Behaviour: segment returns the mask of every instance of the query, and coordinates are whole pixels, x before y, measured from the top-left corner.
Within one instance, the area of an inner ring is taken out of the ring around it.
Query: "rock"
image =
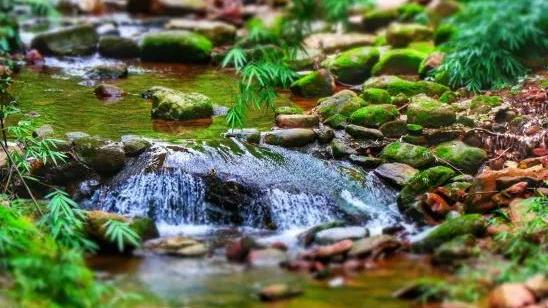
[[[344,83],[356,84],[362,82],[370,76],[372,67],[379,59],[379,51],[377,47],[359,47],[344,52],[336,56],[335,58],[326,60],[321,64],[323,66],[336,76],[337,80]]]
[[[275,116],[282,115],[290,115],[303,114],[303,110],[299,107],[289,106],[283,106],[275,109]]]
[[[390,95],[395,96],[399,95],[400,93],[408,96],[412,96],[423,93],[429,96],[439,96],[451,89],[443,85],[434,82],[426,81],[410,81],[391,75],[387,75],[385,76],[381,76],[369,78],[363,85],[363,89],[376,88],[384,89],[389,92]]]
[[[365,106],[366,104],[363,100],[357,96],[357,94],[350,90],[343,90],[329,97],[322,98],[318,100],[318,106],[314,110],[314,112],[319,114],[322,119],[327,119],[333,116],[337,115],[341,115],[347,117],[351,115],[355,111],[360,108]]]
[[[304,44],[307,48],[318,49],[323,50],[324,53],[331,53],[337,51],[337,50],[342,51],[357,47],[363,46],[372,45],[374,41],[374,36],[369,34],[353,33],[316,33],[311,35],[305,39]]]
[[[368,31],[373,31],[385,26],[389,24],[393,21],[398,19],[399,15],[397,10],[393,9],[373,9],[363,14],[362,24],[363,28]]]
[[[409,133],[416,136],[420,136],[423,132],[423,128],[421,125],[415,124],[407,124],[406,128]]]
[[[347,253],[353,246],[353,242],[350,240],[343,240],[341,241],[330,245],[324,246],[320,246],[315,249],[314,254],[316,258],[321,259],[326,259]]]
[[[135,58],[139,57],[140,50],[138,44],[131,39],[117,36],[109,35],[107,36],[102,36],[99,40],[98,50],[101,55],[105,57],[113,58],[118,59],[128,59]]]
[[[402,213],[414,219],[419,222],[424,222],[425,214],[416,199],[418,196],[446,183],[451,178],[455,175],[455,172],[451,169],[444,166],[436,166],[416,173],[407,183],[400,192],[397,199],[397,203],[399,208]]]
[[[350,117],[350,122],[353,124],[366,126],[371,127],[378,127],[383,124],[389,121],[395,120],[399,116],[399,112],[397,108],[393,105],[389,104],[381,104],[377,105],[370,105],[359,109],[352,113]]]
[[[335,220],[337,221],[332,221],[320,224],[312,227],[301,233],[297,236],[299,242],[306,246],[310,245],[315,239],[316,234],[321,231],[333,228],[346,226],[344,225],[346,224],[342,221]]]
[[[426,58],[426,54],[413,49],[395,49],[389,50],[382,54],[378,63],[375,64],[372,70],[372,74],[376,76],[383,75],[414,75],[418,74],[420,64]]]
[[[406,185],[413,176],[419,172],[418,170],[406,164],[398,163],[386,163],[381,165],[374,170],[375,174],[387,181],[398,186],[402,186]]]
[[[106,98],[118,98],[127,95],[127,93],[122,89],[116,86],[108,84],[101,84],[95,88],[94,92],[96,96],[103,99]]]
[[[328,71],[324,70],[318,70],[310,73],[300,78],[293,83],[290,88],[293,94],[304,97],[318,97],[327,96],[333,94],[335,90],[335,86],[334,79]]]
[[[434,158],[427,148],[420,146],[402,142],[394,142],[387,145],[380,154],[380,157],[390,162],[396,162],[406,164],[419,169],[434,164]]]
[[[314,131],[316,134],[317,138],[319,142],[324,144],[329,143],[332,141],[335,136],[334,130],[330,128],[325,126],[321,126],[321,127],[314,129]]]
[[[234,42],[236,35],[236,27],[230,24],[221,21],[203,20],[196,20],[179,18],[177,19],[172,19],[164,26],[169,30],[182,30],[193,31],[206,37],[212,41],[216,45],[230,44]]]
[[[444,18],[452,15],[460,10],[460,6],[459,2],[452,0],[432,0],[427,6],[427,10],[430,16],[434,16],[437,18]]]
[[[516,308],[525,307],[531,305],[535,303],[535,299],[532,293],[528,290],[524,284],[516,283],[504,283],[493,290],[489,295],[489,307],[496,308]]]
[[[98,36],[93,27],[89,25],[84,25],[82,26],[78,26],[66,28],[38,34],[35,36],[31,43],[31,48],[36,49],[43,55],[60,56],[78,56],[89,55],[96,51],[98,40]]]
[[[380,165],[383,161],[382,159],[374,157],[357,155],[349,155],[349,160],[353,163],[367,169],[374,168]]]
[[[394,250],[401,247],[401,243],[397,239],[392,236],[388,235],[378,235],[358,240],[354,242],[352,247],[348,254],[349,257],[363,257],[371,255],[377,256],[381,253]]]
[[[525,285],[529,291],[530,291],[539,299],[545,298],[548,294],[548,279],[542,274],[538,274],[528,279],[525,283]]]
[[[412,98],[412,100],[407,109],[407,122],[411,124],[418,124],[424,127],[428,127],[437,128],[452,125],[456,120],[456,114],[450,105],[444,104],[438,101],[423,95],[419,95]]]
[[[318,116],[312,115],[278,115],[276,118],[276,123],[278,127],[285,128],[310,128],[319,125],[319,120]]]
[[[385,137],[392,138],[398,138],[402,136],[403,135],[407,134],[408,130],[406,121],[402,120],[393,120],[395,121],[391,121],[387,122],[380,126],[380,130]]]
[[[341,129],[345,127],[347,123],[347,117],[344,116],[340,114],[335,114],[335,115],[328,117],[330,118],[325,119],[323,123],[330,126],[331,127],[337,129]]]
[[[353,240],[362,238],[368,236],[368,230],[363,227],[359,227],[339,227],[327,229],[316,233],[315,238],[315,242],[321,245],[331,244],[345,240]]]
[[[228,138],[235,138],[250,143],[256,143],[256,144],[260,143],[260,138],[261,138],[259,130],[254,128],[245,128],[241,129],[231,129],[225,133],[225,137]]]
[[[388,28],[386,32],[386,39],[389,45],[396,48],[402,47],[406,47],[409,43],[413,42],[422,41],[430,41],[433,37],[433,30],[425,25],[419,24],[410,24],[392,23]]]
[[[334,139],[331,143],[331,148],[332,156],[336,159],[340,159],[345,157],[349,155],[353,155],[357,154],[356,150],[355,150],[341,140],[337,139]]]
[[[121,140],[125,154],[128,156],[138,156],[150,147],[151,143],[142,137],[135,135],[122,135]]]
[[[209,97],[199,93],[187,93],[163,87],[156,86],[146,91],[143,96],[152,100],[152,107],[151,114],[153,118],[159,118],[169,120],[187,120],[203,118],[210,118],[213,114],[213,106]]]
[[[200,242],[193,239],[181,236],[172,236],[174,237],[161,238],[157,240],[150,241],[146,243],[146,247],[159,254],[165,254],[173,256],[188,258],[192,258],[204,256],[208,253],[208,249],[206,245]]]
[[[441,162],[459,170],[465,173],[474,174],[488,157],[487,153],[485,150],[478,148],[469,146],[460,141],[451,141],[440,144],[433,149],[432,152]]]
[[[182,15],[192,13],[199,14],[203,15],[206,11],[208,7],[207,1],[203,0],[152,0],[152,4],[149,8],[151,13],[161,15]]]
[[[320,49],[314,48],[308,48],[306,46],[304,50],[299,49],[296,53],[295,57],[292,59],[287,59],[287,63],[290,68],[296,71],[311,70],[314,68],[315,64],[319,62],[324,58],[324,54]]]
[[[500,96],[477,95],[470,102],[470,109],[472,114],[481,114],[488,113],[492,108],[497,107],[501,105],[503,100]]]
[[[287,261],[288,259],[287,253],[281,250],[273,248],[267,248],[265,249],[251,250],[248,256],[248,261],[252,266],[263,267],[271,267],[278,266],[283,263]]]
[[[428,145],[435,145],[457,139],[465,135],[465,131],[461,125],[451,125],[451,126],[439,128],[427,128],[423,130],[423,136],[426,140]]]
[[[235,262],[242,262],[246,261],[251,249],[256,248],[258,246],[256,242],[253,238],[247,236],[231,242],[226,246],[225,255],[227,260]]]
[[[470,234],[470,235],[479,236],[483,235],[486,230],[487,223],[483,217],[479,214],[467,214],[455,218],[449,219],[434,228],[422,239],[414,243],[412,247],[414,251],[421,252],[430,252],[441,245],[459,236]]]
[[[366,128],[365,127],[351,124],[345,127],[345,131],[353,137],[357,139],[372,139],[374,140],[383,138],[383,135],[381,131],[376,129]]]
[[[93,79],[115,79],[124,78],[128,76],[128,66],[123,63],[115,63],[117,64],[112,64],[98,65],[89,69],[86,73],[86,77]]]
[[[496,179],[496,189],[497,191],[501,191],[509,188],[516,184],[524,182],[527,183],[528,186],[533,187],[538,187],[542,185],[542,180],[529,176],[503,176],[501,177]]]
[[[445,265],[451,265],[457,262],[460,262],[474,255],[474,251],[475,237],[470,234],[466,234],[457,237],[435,248],[434,253],[432,257],[432,261],[436,264]]]
[[[108,176],[120,171],[125,164],[125,154],[122,148],[122,146],[111,141],[97,137],[88,137],[90,136],[77,139],[73,141],[75,152],[80,160],[100,174]]]
[[[141,241],[145,241],[159,236],[158,230],[155,224],[151,219],[142,217],[135,217],[129,218],[118,214],[101,211],[85,211],[85,231],[87,235],[99,245],[101,249],[108,250],[117,250],[116,243],[112,243],[108,238],[106,234],[106,228],[105,224],[110,220],[114,220],[128,223],[130,228],[139,236]],[[129,243],[125,243],[128,250],[135,248]]]
[[[86,133],[82,132],[69,132],[65,134],[65,137],[69,143],[72,143],[82,138],[89,137],[90,135]]]
[[[303,293],[301,289],[290,286],[286,284],[273,284],[263,288],[259,293],[259,298],[263,301],[273,301],[290,298],[297,296]]]
[[[150,33],[143,38],[141,46],[141,58],[145,61],[171,62],[192,63],[203,63],[209,61],[213,45],[209,39],[199,34],[187,31],[179,30],[175,31],[166,31]]]
[[[264,139],[265,143],[285,147],[299,147],[304,146],[315,141],[316,135],[312,129],[300,128],[292,128],[290,129],[284,129],[276,130],[269,132],[265,134]]]
[[[48,124],[44,124],[39,127],[34,131],[33,132],[33,136],[34,136],[41,139],[50,138],[55,134],[54,130],[52,126]]]
[[[391,99],[390,95],[387,91],[383,89],[373,88],[368,88],[363,90],[362,94],[360,96],[366,103],[373,104],[390,104],[392,99]]]
[[[419,67],[419,75],[422,77],[426,77],[437,68],[441,65],[445,56],[446,55],[442,52],[437,51],[428,55],[421,63]],[[444,101],[440,96],[440,100],[445,103],[449,103],[449,101]],[[446,92],[448,96],[452,93],[455,93],[451,91],[447,91],[449,92]]]

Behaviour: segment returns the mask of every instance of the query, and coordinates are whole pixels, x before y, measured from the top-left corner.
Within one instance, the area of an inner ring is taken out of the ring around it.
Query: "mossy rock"
[[[452,91],[447,91],[439,97],[440,102],[447,104],[450,104],[456,101],[457,101],[458,97],[457,93],[456,93]]]
[[[165,26],[166,29],[171,30],[178,30],[193,31],[207,37],[210,41],[217,46],[221,45],[232,44],[235,39],[237,30],[235,26],[221,21],[205,20],[195,20],[187,18],[177,18],[169,21]]]
[[[402,120],[393,120],[395,121],[391,121],[387,122],[380,126],[380,130],[383,134],[385,136],[389,138],[398,138],[407,133],[407,126],[406,121]]]
[[[125,164],[125,154],[122,145],[112,142],[112,141],[95,136],[86,136],[81,138],[80,138],[73,141],[74,150],[81,161],[97,172],[102,175],[109,176],[121,170]]]
[[[399,112],[397,108],[393,105],[389,104],[379,104],[377,105],[370,105],[359,109],[352,113],[350,117],[350,122],[353,124],[371,127],[378,127],[383,124],[387,122],[395,119],[399,116]]]
[[[479,214],[467,214],[447,220],[433,229],[425,238],[413,244],[412,249],[418,252],[431,252],[438,247],[445,243],[449,242],[457,237],[469,234],[476,236],[480,236],[484,234],[487,224],[486,220]]]
[[[478,95],[473,98],[472,99],[470,103],[470,108],[473,113],[477,114],[486,113],[490,111],[493,108],[501,105],[503,101],[501,97],[499,96]]]
[[[411,178],[400,192],[397,198],[397,203],[401,212],[407,216],[413,218],[417,223],[425,223],[425,217],[422,208],[417,200],[417,197],[435,188],[444,184],[450,179],[455,176],[455,172],[450,168],[443,166],[437,166],[419,172]]]
[[[410,134],[415,135],[417,136],[422,134],[423,130],[423,128],[421,125],[415,124],[407,124],[406,127],[407,130]]]
[[[448,23],[438,26],[436,29],[433,37],[435,45],[438,46],[450,40],[453,35],[457,32],[457,27],[452,24]]]
[[[441,160],[441,163],[445,163],[465,173],[474,174],[488,157],[487,152],[480,148],[469,146],[460,141],[451,141],[440,144],[433,149],[432,152],[435,156]]]
[[[436,100],[423,95],[419,95],[412,98],[407,110],[407,122],[411,124],[418,124],[425,127],[436,128],[448,126],[456,122],[456,114],[454,110],[450,105],[442,103]]]
[[[412,49],[423,53],[427,55],[435,51],[436,47],[434,45],[432,41],[417,41],[415,42],[411,42],[407,47],[408,49]]]
[[[293,94],[300,96],[309,98],[314,97],[319,97],[328,96],[333,94],[335,90],[335,86],[334,79],[328,71],[324,70],[318,70],[310,73],[300,78],[293,83],[290,88]]]
[[[395,9],[372,9],[363,15],[362,23],[363,29],[369,31],[373,31],[385,26],[386,26],[399,17],[399,12]]]
[[[393,75],[384,75],[386,76],[381,76],[369,78],[363,85],[363,89],[374,88],[378,88],[385,89],[392,96],[396,96],[400,94],[403,94],[410,97],[419,94],[423,93],[429,96],[439,96],[451,89],[443,85],[429,81],[409,81]]]
[[[335,159],[339,159],[344,158],[350,155],[356,155],[357,153],[354,149],[344,142],[338,139],[333,139],[331,143],[331,152],[333,156]]]
[[[104,36],[99,39],[98,51],[102,56],[111,58],[122,59],[136,58],[139,57],[140,50],[137,43],[131,39],[117,36],[110,35],[108,36]]]
[[[344,128],[347,123],[348,118],[341,114],[335,114],[324,120],[324,122],[323,123],[333,128],[338,129]]]
[[[380,154],[380,157],[387,161],[391,162],[395,162],[402,163],[409,165],[415,168],[422,168],[430,166],[434,163],[434,156],[430,153],[426,147],[411,144],[402,142],[394,142],[387,145]]]
[[[392,99],[390,95],[387,90],[375,88],[367,88],[369,89],[364,89],[360,96],[366,103],[375,104],[390,104]]]
[[[209,61],[213,45],[209,39],[200,34],[187,31],[177,30],[165,31],[147,34],[143,39],[141,45],[141,58],[145,61],[171,62],[180,63],[203,63]]]
[[[398,20],[403,21],[411,21],[417,16],[422,14],[426,12],[426,8],[424,6],[417,3],[411,2],[412,3],[407,3],[401,6],[397,9],[399,16]]]
[[[409,43],[419,41],[427,41],[433,39],[433,30],[427,26],[420,24],[410,24],[392,23],[388,28],[386,32],[386,36],[388,44],[394,47],[398,48],[402,47],[406,47]]]
[[[156,86],[145,92],[144,96],[152,100],[152,105],[151,114],[153,118],[157,118],[169,120],[188,120],[204,118],[210,118],[213,114],[213,106],[209,97],[199,93],[187,93],[163,87]]]
[[[418,74],[419,67],[421,63],[427,55],[416,50],[406,48],[408,49],[397,49],[389,50],[383,53],[378,63],[373,67],[372,72],[373,75],[414,75]]]
[[[350,90],[343,90],[331,96],[323,98],[318,101],[318,105],[314,110],[324,119],[329,118],[337,114],[340,114],[346,117],[350,116],[354,112],[360,108],[365,106],[366,104],[362,98],[358,97],[356,93]]]
[[[94,28],[90,25],[84,25],[82,26],[75,26],[38,34],[34,38],[31,43],[31,48],[37,49],[41,53],[44,55],[63,56],[80,56],[93,54],[96,50],[98,41],[98,36]]]
[[[275,109],[275,116],[280,115],[288,115],[303,114],[304,111],[300,107],[296,106],[282,106]]]
[[[465,234],[454,238],[434,249],[434,253],[432,259],[435,264],[446,265],[452,265],[461,262],[474,255],[476,255],[473,245],[475,244],[475,237],[471,234]]]
[[[353,84],[362,82],[370,76],[372,67],[378,62],[380,54],[378,48],[374,47],[359,47],[344,52],[332,59],[328,59],[321,64],[335,75],[338,80],[345,83],[349,83]]]

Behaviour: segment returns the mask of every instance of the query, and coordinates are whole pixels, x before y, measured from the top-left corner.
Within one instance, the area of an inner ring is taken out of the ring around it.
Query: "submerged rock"
[[[73,141],[74,149],[79,159],[100,174],[105,175],[111,175],[121,170],[125,164],[125,154],[121,145],[113,142],[109,140],[97,137],[88,136],[79,138]]]
[[[374,171],[378,176],[387,181],[398,186],[402,186],[406,185],[411,178],[418,172],[418,170],[406,164],[400,163],[385,163],[376,168]]]
[[[210,40],[200,34],[181,30],[175,31],[165,31],[152,33],[148,34],[143,38],[141,46],[141,58],[145,61],[176,62],[189,63],[203,63],[209,61],[213,45]]]
[[[78,26],[66,28],[38,34],[35,36],[31,43],[31,48],[36,49],[43,55],[64,56],[78,56],[89,55],[96,51],[98,40],[98,36],[94,28],[89,25],[84,25],[82,26]]]
[[[433,149],[432,152],[441,162],[466,173],[472,174],[476,173],[479,168],[488,156],[486,151],[480,148],[472,147],[467,145],[460,141],[452,141],[440,144]]]
[[[151,114],[153,118],[158,118],[170,120],[187,120],[205,118],[210,118],[213,114],[213,106],[208,96],[198,93],[187,93],[163,87],[156,86],[146,91],[143,96],[152,100],[152,107]]]
[[[302,128],[293,128],[289,129],[283,129],[271,131],[266,133],[264,137],[265,143],[285,147],[298,147],[306,145],[314,141],[316,137],[316,135],[312,129]]]
[[[353,49],[344,52],[332,59],[328,59],[321,64],[337,77],[337,80],[345,83],[349,83],[353,84],[362,82],[370,76],[372,67],[379,59],[379,51],[377,47],[361,47]]]
[[[249,263],[253,266],[262,267],[271,267],[278,266],[288,260],[288,256],[287,253],[279,249],[271,248],[261,249],[251,250],[247,258]]]
[[[308,74],[295,81],[290,87],[293,94],[298,95],[304,97],[318,97],[327,96],[333,94],[335,90],[335,86],[334,79],[328,71],[324,70],[318,70],[320,71],[315,71]]]
[[[394,142],[387,145],[380,154],[380,157],[390,162],[394,162],[406,164],[411,166],[415,168],[421,168],[426,167],[434,163],[434,156],[430,153],[426,147],[411,144],[402,142]]]
[[[285,299],[297,296],[303,293],[301,289],[284,284],[272,284],[260,290],[259,294],[259,298],[263,301],[274,301],[278,300]]]
[[[115,63],[117,64],[112,64],[98,65],[89,69],[86,73],[86,77],[93,79],[102,79],[100,80],[109,79],[115,79],[124,78],[128,76],[128,66],[123,63]]]
[[[118,59],[128,59],[135,58],[139,57],[140,50],[138,44],[134,40],[117,36],[109,35],[107,36],[102,36],[99,40],[98,50],[101,55],[105,57],[113,58]]]

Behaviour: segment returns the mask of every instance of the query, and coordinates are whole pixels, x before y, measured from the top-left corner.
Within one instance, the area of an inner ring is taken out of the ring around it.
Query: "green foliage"
[[[140,247],[140,237],[135,231],[131,229],[128,223],[115,220],[109,220],[104,224],[105,232],[106,236],[111,242],[116,244],[119,251],[123,252],[126,245],[129,245],[135,247]]]
[[[463,10],[455,16],[451,23],[456,26],[456,33],[450,36],[449,40],[443,48],[449,52],[437,72],[446,73],[449,78],[449,84],[454,88],[464,86],[470,90],[475,91],[492,88],[499,88],[516,80],[527,73],[523,58],[535,53],[545,57],[548,47],[548,15],[543,12],[548,11],[548,2],[541,0],[483,0],[468,2]]]

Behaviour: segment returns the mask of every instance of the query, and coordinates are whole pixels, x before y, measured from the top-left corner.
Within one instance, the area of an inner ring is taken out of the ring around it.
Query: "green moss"
[[[413,49],[394,49],[386,52],[382,55],[379,62],[375,64],[372,70],[372,75],[388,75],[392,74],[401,75],[411,75],[418,74],[419,66],[426,56],[426,54]]]
[[[163,87],[154,87],[145,92],[145,96],[151,98],[152,102],[152,117],[157,118],[171,120],[190,120],[194,119],[207,118],[213,116],[213,106],[209,97],[199,93],[187,93]]]
[[[411,166],[415,168],[423,168],[428,166],[434,163],[434,158],[431,154],[426,147],[400,142],[394,142],[387,145],[383,150],[380,155],[380,157],[388,161],[393,162],[403,163]]]
[[[394,23],[387,28],[386,36],[388,44],[396,48],[405,47],[412,42],[423,41],[427,41],[432,39],[433,35],[433,30],[428,27],[424,25],[418,24],[406,24]]]
[[[340,114],[346,117],[350,116],[353,112],[362,107],[366,105],[365,101],[361,98],[356,95],[357,94],[350,90],[344,90],[339,92],[332,96],[320,99],[316,108],[317,111],[323,119],[328,118],[336,114]]]
[[[469,146],[460,141],[451,141],[449,142],[443,143],[435,147],[432,152],[436,157],[440,159],[442,163],[447,163],[448,165],[458,169],[463,172],[472,174],[476,172],[484,161],[487,159],[488,155],[483,149]]]
[[[288,115],[299,114],[303,114],[304,111],[300,107],[296,106],[282,106],[275,109],[275,115]]]
[[[421,125],[415,124],[407,124],[407,126],[406,127],[410,134],[411,133],[413,135],[421,135],[423,130],[423,128]]]
[[[425,54],[429,54],[435,51],[435,47],[432,41],[414,41],[416,42],[411,42],[407,47],[407,48],[416,50]],[[426,56],[425,59],[427,58]]]
[[[426,81],[411,81],[400,78],[396,76],[386,75],[387,76],[372,77],[365,82],[363,86],[364,89],[371,88],[379,88],[387,90],[391,96],[395,96],[401,93],[407,96],[413,96],[422,93],[424,93],[429,96],[439,96],[450,89],[443,85],[434,82]]]
[[[366,103],[377,104],[390,104],[392,99],[390,95],[387,90],[375,88],[367,88],[369,89],[364,89],[361,95],[360,96]]]
[[[455,34],[457,30],[455,26],[453,24],[447,23],[441,25],[437,27],[434,33],[434,42],[436,46],[440,45],[448,41]]]
[[[412,3],[407,3],[398,8],[399,18],[400,21],[411,21],[418,15],[425,13],[426,11],[425,7],[417,3],[411,2]]]
[[[365,30],[371,31],[387,25],[398,18],[398,11],[394,9],[372,9],[364,14],[362,24]]]
[[[450,105],[444,104],[436,100],[423,95],[412,97],[412,101],[409,105],[407,111],[407,121],[411,124],[418,124],[426,127],[437,128],[447,126],[456,122],[456,116],[455,112]]]
[[[446,92],[441,95],[443,96],[440,96],[440,102],[447,104],[449,104],[455,102],[458,98],[458,94],[452,91],[446,91]]]
[[[339,129],[344,127],[346,125],[347,119],[348,118],[343,115],[339,114],[334,114],[325,120],[324,123],[328,125],[333,128]]]
[[[339,80],[346,83],[355,83],[362,82],[370,76],[372,67],[379,59],[379,52],[378,48],[372,47],[361,47],[357,48],[351,49],[342,53],[333,59],[327,60],[322,64],[333,73],[337,78]]]
[[[474,97],[471,101],[470,105],[470,109],[475,113],[486,113],[490,111],[493,107],[496,107],[501,105],[503,100],[500,96],[479,95]]]
[[[350,117],[350,122],[353,124],[372,127],[377,127],[389,121],[396,119],[399,115],[398,109],[394,105],[388,104],[380,104],[378,105],[372,105],[361,108],[352,113]]]
[[[300,78],[293,83],[290,88],[293,93],[300,96],[305,97],[318,97],[327,96],[333,94],[334,90],[334,81],[332,77],[327,71],[321,70],[312,72]]]
[[[146,61],[176,62],[189,63],[198,63],[205,62],[209,60],[213,45],[210,40],[203,35],[187,31],[165,31],[147,34],[142,41],[142,45],[141,58]]]
[[[384,34],[380,34],[376,36],[373,42],[373,45],[376,46],[384,46],[388,45],[388,44],[386,40],[386,35]]]

